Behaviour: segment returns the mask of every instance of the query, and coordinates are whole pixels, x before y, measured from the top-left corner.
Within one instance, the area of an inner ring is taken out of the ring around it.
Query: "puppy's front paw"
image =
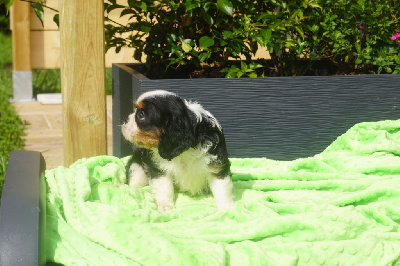
[[[170,177],[166,176],[159,176],[161,177],[154,178],[150,180],[150,184],[152,191],[154,195],[155,201],[160,212],[165,212],[170,210],[174,208],[174,190],[173,183]]]
[[[175,208],[174,204],[170,202],[159,202],[157,203],[158,211],[161,212],[166,212],[174,208]]]
[[[209,180],[210,188],[214,196],[218,211],[219,210],[231,210],[235,209],[235,205],[233,199],[232,192],[233,184],[230,178],[231,177],[222,178],[224,179],[214,177]]]
[[[217,201],[216,203],[218,211],[219,210],[233,210],[235,209],[235,205],[233,201],[227,200],[220,202]]]

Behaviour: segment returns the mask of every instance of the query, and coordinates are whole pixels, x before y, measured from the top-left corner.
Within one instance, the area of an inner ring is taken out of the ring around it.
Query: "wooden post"
[[[18,1],[14,1],[11,11],[11,23],[13,47],[12,51],[13,57],[13,101],[32,101],[33,96],[32,83],[31,58],[30,55],[30,5],[28,2]]]
[[[60,0],[60,24],[61,46],[61,76],[63,107],[64,163],[67,167],[76,160],[80,158],[107,154],[106,121],[105,67],[104,58],[104,45],[103,0]]]

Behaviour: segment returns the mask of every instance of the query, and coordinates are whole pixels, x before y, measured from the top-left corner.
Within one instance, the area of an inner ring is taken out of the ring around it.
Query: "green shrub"
[[[117,51],[122,47],[127,46],[136,48],[134,57],[139,60],[146,54],[146,68],[155,76],[163,76],[165,69],[176,68],[183,65],[198,69],[205,65],[223,68],[228,67],[230,58],[244,58],[243,63],[249,64],[253,56],[261,46],[271,51],[277,67],[286,56],[281,55],[282,47],[290,42],[291,45],[287,54],[298,56],[303,53],[303,44],[295,39],[289,41],[289,37],[282,37],[286,34],[291,36],[304,35],[304,20],[318,5],[310,1],[291,1],[287,3],[280,1],[197,0],[177,1],[168,0],[154,1],[144,0],[146,1],[128,1],[128,6],[122,6],[113,1],[105,1],[106,18],[109,12],[117,8],[121,10],[121,16],[129,16],[131,22],[127,25],[118,25],[111,22],[106,25],[106,38],[108,48],[115,47]],[[127,32],[129,36],[123,38]],[[245,69],[251,69],[250,65]]]
[[[164,77],[173,70],[188,71],[197,71],[207,68],[216,68],[227,77],[276,75],[281,76],[319,74],[324,74],[324,68],[328,69],[327,73],[337,74],[384,73],[400,73],[400,44],[397,39],[392,38],[400,28],[400,2],[391,0],[372,1],[362,0],[266,0],[260,1],[238,0],[128,0],[126,5],[122,5],[115,0],[105,0],[106,37],[107,49],[115,48],[118,53],[123,46],[135,48],[134,59],[145,61],[144,69],[150,77]],[[109,19],[109,13],[115,9],[128,19],[128,23],[124,26]],[[268,50],[272,60],[254,62],[253,57],[259,49]],[[41,7],[36,3],[35,7],[40,14]],[[40,5],[46,0],[39,0]],[[235,62],[229,59],[240,59]]]
[[[400,5],[398,1],[386,0],[381,1],[351,0],[272,0],[256,1],[234,0],[188,0],[184,1],[168,0],[155,1],[151,0],[136,1],[129,0],[127,6],[118,5],[115,0],[105,0],[106,20],[110,11],[118,8],[123,16],[130,18],[128,25],[120,25],[109,20],[106,26],[106,34],[107,48],[114,48],[118,51],[124,46],[136,48],[134,57],[140,61],[146,54],[146,70],[154,76],[163,76],[168,69],[184,66],[194,69],[199,69],[205,66],[219,66],[227,76],[255,76],[254,63],[250,65],[252,56],[261,48],[268,49],[271,57],[273,75],[301,75],[310,70],[315,60],[328,59],[342,72],[353,73],[399,73],[399,44],[389,38],[400,28],[399,15]],[[240,66],[229,63],[229,58],[243,59]],[[304,58],[309,60],[304,64]]]
[[[322,57],[329,57],[342,68],[347,68],[351,71],[360,71],[363,73],[400,73],[399,44],[389,38],[400,28],[400,2],[387,0],[382,1],[352,0],[344,0],[326,1],[320,0],[318,1],[323,8],[312,17],[310,21],[310,25],[315,25],[313,30],[315,47],[318,47],[317,54]]]

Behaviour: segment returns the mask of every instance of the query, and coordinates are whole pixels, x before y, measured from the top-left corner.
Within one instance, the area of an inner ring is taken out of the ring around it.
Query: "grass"
[[[24,143],[21,137],[24,135],[24,127],[22,122],[14,110],[9,101],[12,96],[12,55],[11,36],[0,32],[0,106],[0,194],[2,190],[9,155],[11,151],[23,149]]]

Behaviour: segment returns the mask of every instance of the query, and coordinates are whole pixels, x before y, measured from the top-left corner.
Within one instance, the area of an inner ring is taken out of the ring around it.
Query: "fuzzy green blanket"
[[[163,213],[158,213],[149,187],[138,189],[125,185],[125,164],[128,159],[103,156],[79,160],[68,168],[61,167],[46,171],[47,191],[47,226],[46,247],[48,260],[70,265],[272,265],[391,265],[400,263],[400,120],[357,124],[333,143],[323,152],[313,157],[287,161],[276,161],[265,159],[231,159],[232,165],[236,211],[217,211],[211,195],[195,197],[180,193],[176,194],[176,209]]]

